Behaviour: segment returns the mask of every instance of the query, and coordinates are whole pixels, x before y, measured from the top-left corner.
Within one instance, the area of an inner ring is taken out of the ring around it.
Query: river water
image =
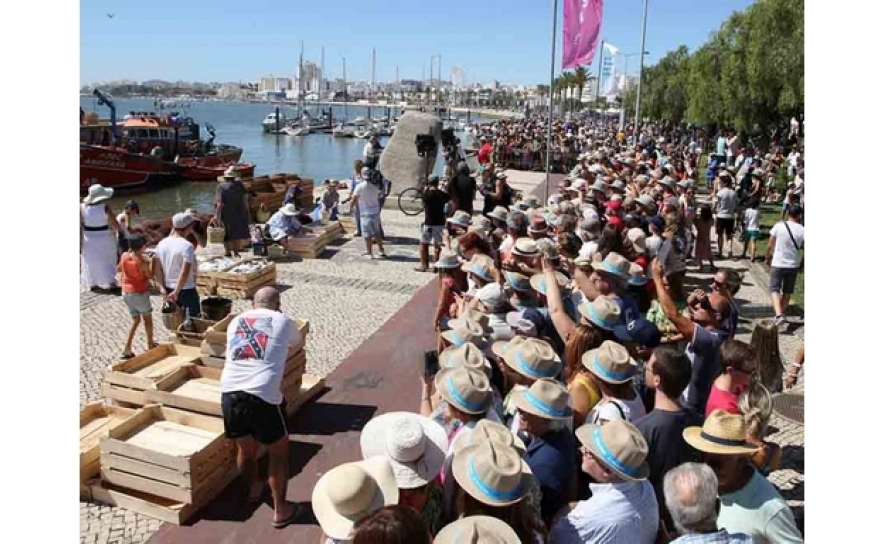
[[[318,185],[325,179],[342,179],[351,177],[353,161],[361,157],[366,140],[351,138],[334,138],[331,134],[315,133],[299,137],[262,133],[261,121],[276,108],[272,103],[263,104],[231,102],[194,102],[178,110],[182,115],[191,117],[201,124],[203,136],[207,137],[204,130],[206,123],[213,124],[216,132],[216,143],[232,144],[243,148],[242,162],[256,162],[256,175],[279,173],[295,173],[305,178],[313,178]],[[167,217],[186,208],[193,208],[202,213],[212,213],[215,183],[186,182],[157,191],[116,197],[109,202],[117,214],[130,197],[139,203],[142,219]],[[157,111],[151,99],[116,99],[118,119],[130,111]],[[368,107],[348,106],[333,106],[333,117],[351,119],[369,116]],[[81,107],[88,113],[94,111],[103,119],[110,117],[106,106],[98,106],[94,98],[81,97]],[[387,114],[384,107],[372,107],[371,117],[382,117]],[[288,118],[295,118],[295,109],[287,105],[284,110]],[[471,137],[465,133],[458,133],[463,143],[469,146]],[[441,175],[442,161],[437,160],[436,174]],[[478,116],[472,115],[470,121],[482,121]],[[311,113],[318,115],[318,108],[310,107]],[[389,138],[381,138],[380,143],[384,146]],[[395,107],[390,115],[399,113]]]

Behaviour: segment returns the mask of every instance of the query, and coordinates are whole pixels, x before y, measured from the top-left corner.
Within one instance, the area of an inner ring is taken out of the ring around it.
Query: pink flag
[[[567,69],[590,65],[593,59],[599,37],[602,22],[603,0],[564,0],[563,49],[562,68]]]

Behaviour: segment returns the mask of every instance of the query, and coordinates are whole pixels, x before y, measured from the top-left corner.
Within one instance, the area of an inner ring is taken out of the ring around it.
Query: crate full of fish
[[[198,261],[196,277],[198,281],[201,278],[214,278],[228,270],[243,262],[243,258],[238,258],[223,256],[215,256],[206,258]]]

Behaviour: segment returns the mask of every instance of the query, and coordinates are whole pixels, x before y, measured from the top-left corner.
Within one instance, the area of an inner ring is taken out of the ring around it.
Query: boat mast
[[[302,120],[304,112],[303,91],[304,87],[303,82],[303,75],[304,73],[303,66],[304,44],[302,39],[301,44],[301,48],[299,62],[298,92],[298,106],[299,124]]]
[[[321,105],[322,95],[324,91],[324,77],[325,73],[324,64],[324,45],[321,49],[321,59],[320,76],[318,84],[319,88],[317,90],[317,109],[321,109]]]
[[[345,123],[348,115],[348,100],[346,68],[346,57],[342,57],[343,63],[343,69],[344,105],[344,121]]]

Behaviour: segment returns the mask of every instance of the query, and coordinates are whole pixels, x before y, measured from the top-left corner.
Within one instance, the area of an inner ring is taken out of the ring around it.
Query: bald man
[[[274,287],[263,287],[253,296],[253,308],[234,317],[227,329],[227,349],[225,365],[221,377],[222,405],[226,437],[237,441],[237,464],[243,478],[249,485],[249,502],[259,502],[264,492],[264,481],[254,468],[259,443],[267,446],[269,455],[268,482],[271,489],[274,506],[273,527],[280,528],[291,523],[296,513],[294,505],[286,501],[288,450],[288,435],[281,386],[289,350],[299,346],[302,340],[293,320],[280,312],[280,292]]]

